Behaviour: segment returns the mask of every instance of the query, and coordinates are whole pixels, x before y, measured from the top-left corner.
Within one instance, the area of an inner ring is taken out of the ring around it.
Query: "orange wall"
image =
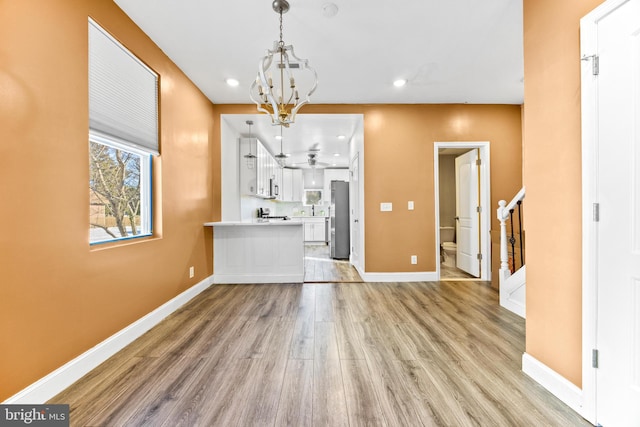
[[[527,191],[525,205],[527,217],[527,309],[526,352],[577,385],[581,386],[582,283],[581,278],[581,184],[580,77],[579,19],[602,2],[601,0],[524,0],[525,107],[524,114],[524,181]]]
[[[202,223],[213,219],[213,177],[211,165],[218,161],[219,153],[209,143],[214,127],[213,106],[162,52],[109,0],[21,0],[0,2],[0,215],[0,401],[4,400],[105,339],[211,274],[211,235],[206,235]],[[88,187],[88,162],[87,17],[93,17],[161,75],[161,155],[155,162],[154,203],[156,237],[114,246],[102,245],[90,247],[88,243],[89,192]],[[195,266],[195,278],[188,279],[189,266]]]
[[[470,105],[454,104],[432,105],[313,105],[303,107],[303,114],[339,113],[364,115],[365,227],[366,272],[401,272],[436,271],[435,241],[434,142],[455,141],[490,141],[491,159],[491,208],[493,213],[500,199],[510,200],[522,186],[522,162],[521,107],[517,105]],[[255,112],[255,106],[215,105],[216,114],[243,114]],[[393,202],[393,212],[379,212],[380,202]],[[415,211],[408,211],[406,207],[409,200],[415,201]],[[410,265],[410,255],[418,255],[418,265]],[[497,220],[492,212],[492,228],[497,229]]]

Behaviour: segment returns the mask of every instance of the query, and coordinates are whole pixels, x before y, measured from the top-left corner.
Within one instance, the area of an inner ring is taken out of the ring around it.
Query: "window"
[[[91,244],[152,235],[151,209],[152,156],[158,154],[158,76],[103,29],[90,19],[89,24],[89,196],[90,202],[89,235]]]
[[[315,205],[322,204],[322,190],[316,189],[305,189],[303,196],[303,205],[307,206],[311,205]]]
[[[96,243],[125,238],[147,236],[151,234],[151,220],[150,216],[151,194],[151,156],[117,148],[108,143],[104,144],[90,139],[89,145],[90,185],[90,243]]]

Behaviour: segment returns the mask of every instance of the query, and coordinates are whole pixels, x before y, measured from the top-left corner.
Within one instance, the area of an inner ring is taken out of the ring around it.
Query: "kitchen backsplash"
[[[305,206],[300,202],[283,202],[267,200],[260,200],[259,207],[269,208],[271,211],[271,215],[280,216],[312,216],[312,206]],[[326,204],[315,205],[313,209],[315,216],[329,216],[329,205]]]

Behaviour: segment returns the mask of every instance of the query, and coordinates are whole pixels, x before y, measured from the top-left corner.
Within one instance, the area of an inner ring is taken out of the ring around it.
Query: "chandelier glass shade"
[[[257,78],[250,87],[250,98],[257,106],[258,111],[269,115],[273,125],[279,125],[287,127],[295,121],[295,117],[299,109],[310,101],[310,97],[317,87],[317,74],[313,68],[309,66],[308,60],[300,58],[295,55],[293,46],[284,44],[282,33],[282,15],[290,9],[287,0],[275,0],[272,5],[273,9],[280,15],[280,40],[274,42],[273,49],[266,50],[266,55],[259,61]]]

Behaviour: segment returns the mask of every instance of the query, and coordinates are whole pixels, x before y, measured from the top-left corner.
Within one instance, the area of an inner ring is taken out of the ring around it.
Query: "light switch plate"
[[[384,203],[380,203],[380,211],[385,212],[393,211],[392,210],[392,203],[388,202]]]
[[[412,201],[408,201],[408,210],[414,210],[414,202]]]

